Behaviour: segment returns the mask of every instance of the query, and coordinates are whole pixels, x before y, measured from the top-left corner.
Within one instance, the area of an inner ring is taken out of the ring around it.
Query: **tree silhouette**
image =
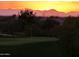
[[[55,26],[61,24],[59,22],[54,19],[53,18],[55,17],[51,18],[53,17],[48,17],[46,21],[46,26],[45,26],[47,30],[48,34],[49,37],[52,30],[52,33]]]
[[[34,17],[33,11],[27,10],[22,11],[21,9],[19,17],[19,21],[22,27],[22,29],[24,32],[25,33],[29,36],[32,34],[32,24],[34,20],[33,21]]]
[[[77,48],[79,46],[78,41],[79,43],[79,32],[78,34],[79,30],[79,17],[74,17],[68,16],[70,17],[66,17],[63,25],[63,30],[62,28],[63,34],[62,32],[63,36],[61,39],[63,39],[60,41],[64,44],[62,44],[64,48],[66,51],[65,53],[68,55],[77,55],[75,52],[76,49],[78,49],[79,49],[79,48]],[[77,51],[78,51],[79,50],[77,50]]]

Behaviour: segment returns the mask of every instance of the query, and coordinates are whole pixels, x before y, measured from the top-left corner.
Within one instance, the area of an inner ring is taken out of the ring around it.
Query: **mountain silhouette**
[[[54,16],[64,17],[69,16],[79,16],[79,12],[77,11],[71,11],[67,13],[58,11],[54,9],[49,9],[51,10],[33,10],[34,14],[37,16],[41,16],[45,17]],[[0,16],[9,16],[14,14],[18,15],[18,14],[20,10],[14,9],[0,9]]]
[[[49,9],[51,10],[40,10],[42,11],[38,10],[33,11],[35,12],[37,16],[46,16],[44,17],[53,16],[58,16],[63,17],[67,15],[63,12],[60,12],[53,9]]]

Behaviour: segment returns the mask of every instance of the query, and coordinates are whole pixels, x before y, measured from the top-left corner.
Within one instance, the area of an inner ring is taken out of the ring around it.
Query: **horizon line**
[[[58,12],[68,13],[73,12],[79,12],[79,11],[68,11],[70,12],[59,11],[55,9],[50,8],[52,9],[40,9],[42,10],[35,9],[23,8],[2,8],[4,9],[0,9],[1,10],[27,10],[38,11],[45,11],[54,10]]]

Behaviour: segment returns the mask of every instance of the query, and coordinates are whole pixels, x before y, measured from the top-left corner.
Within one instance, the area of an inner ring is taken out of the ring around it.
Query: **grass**
[[[24,57],[22,56],[27,57],[60,57],[69,56],[73,56],[73,51],[71,54],[69,50],[68,52],[68,48],[65,48],[64,45],[60,44],[62,43],[61,40],[58,39],[54,37],[32,37],[30,38],[0,38],[0,53],[8,53],[11,55],[7,55],[6,56],[10,56],[11,57],[12,56],[19,57],[17,56]],[[75,54],[75,56],[79,56],[78,54],[79,53]],[[5,56],[5,55],[0,55],[1,56]]]
[[[28,37],[26,38],[0,38],[0,45],[13,45],[22,44],[29,43],[42,42],[53,41],[60,40],[54,37]]]
[[[44,57],[45,55],[45,57],[49,56],[47,57],[52,56],[63,56],[62,48],[57,42],[59,39],[52,37],[48,38],[50,37],[33,37],[31,38],[0,38],[0,53],[9,53],[10,55],[8,56],[18,56],[23,57],[21,56],[32,57],[41,57],[39,56]]]

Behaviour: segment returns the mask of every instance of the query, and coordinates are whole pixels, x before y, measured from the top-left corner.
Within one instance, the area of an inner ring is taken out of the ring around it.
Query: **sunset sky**
[[[58,11],[65,12],[75,11],[79,11],[79,7],[77,6],[79,6],[79,2],[68,2],[62,1],[64,2],[58,2],[57,0],[57,2],[43,1],[25,1],[27,2],[23,1],[25,2],[19,1],[2,1],[4,2],[0,1],[0,9],[22,9],[27,8],[35,10],[45,10],[54,9]]]

